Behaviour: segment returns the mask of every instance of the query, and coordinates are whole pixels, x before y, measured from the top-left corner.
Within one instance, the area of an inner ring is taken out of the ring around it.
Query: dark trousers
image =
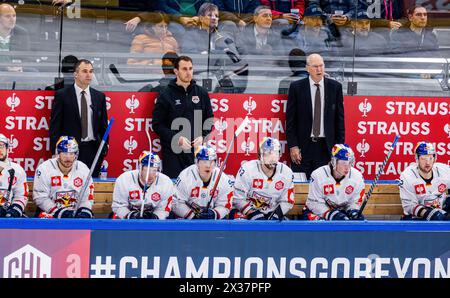
[[[329,163],[331,154],[328,149],[325,138],[318,138],[316,142],[315,142],[310,138],[303,147],[301,152],[302,158],[300,165],[292,163],[291,165],[293,172],[302,172],[306,174],[306,178],[309,180],[312,172],[316,169]]]
[[[79,145],[79,153],[78,160],[82,161],[84,163],[90,168],[94,160],[97,151],[99,146],[97,142],[95,141],[91,141],[89,142],[81,142]],[[103,156],[101,153],[100,155],[92,176],[94,178],[98,178],[100,170],[103,160]]]

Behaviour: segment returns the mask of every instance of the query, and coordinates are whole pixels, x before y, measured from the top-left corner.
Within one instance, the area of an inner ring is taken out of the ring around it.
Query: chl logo
[[[247,112],[246,116],[247,115],[252,115],[252,111],[255,110],[257,105],[255,100],[254,99],[253,101],[251,96],[243,103],[243,107]]]
[[[134,150],[137,148],[138,144],[136,140],[134,140],[133,136],[129,136],[131,137],[124,142],[124,147],[127,151],[128,149],[128,155],[132,155]]]
[[[363,113],[362,117],[367,117],[367,113],[371,111],[372,107],[372,106],[368,100],[369,99],[365,98],[364,101],[359,104],[359,110]]]
[[[140,103],[139,102],[138,98],[136,98],[134,94],[131,97],[126,100],[126,107],[131,111],[128,113],[133,114],[135,114],[134,109],[136,109],[138,108]]]
[[[16,93],[13,93],[12,96],[8,97],[6,101],[7,106],[11,108],[10,111],[11,112],[16,112],[15,108],[19,106],[20,104],[20,99],[17,95],[16,97]]]
[[[32,246],[28,244],[4,257],[3,264],[3,278],[51,278],[51,264],[52,260],[49,256]]]
[[[219,121],[218,119],[214,124],[215,129],[219,131],[218,135],[223,135],[223,131],[227,129],[228,125],[225,119],[224,121],[222,116]]]
[[[360,143],[358,143],[356,147],[358,152],[361,153],[360,157],[365,157],[365,153],[367,153],[370,149],[370,147],[369,142],[368,144],[364,138]]]

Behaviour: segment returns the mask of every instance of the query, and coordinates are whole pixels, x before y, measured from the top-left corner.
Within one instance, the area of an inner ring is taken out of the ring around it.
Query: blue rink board
[[[16,219],[12,218],[4,219],[0,218],[0,229],[32,229],[65,230],[119,230],[128,231],[132,230],[141,231],[153,231],[157,230],[164,231],[415,231],[446,232],[450,231],[450,222],[428,222],[406,221],[330,221],[318,221],[314,222],[302,221],[261,221],[219,220],[221,221],[207,220],[202,221],[196,220],[122,220],[100,219],[48,219],[26,218]]]

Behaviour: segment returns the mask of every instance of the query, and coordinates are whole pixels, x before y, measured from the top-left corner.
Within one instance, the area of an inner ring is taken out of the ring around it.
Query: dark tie
[[[317,87],[315,95],[314,113],[313,126],[313,135],[314,137],[318,137],[320,133],[321,117],[321,103],[320,86],[319,84],[315,84],[316,88]]]
[[[87,101],[85,95],[85,91],[82,91],[81,94],[81,119],[82,135],[82,139],[85,139],[88,135],[88,108]]]

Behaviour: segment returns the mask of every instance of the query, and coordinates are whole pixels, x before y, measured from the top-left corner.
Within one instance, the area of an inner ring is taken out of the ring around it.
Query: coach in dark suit
[[[342,86],[339,82],[324,77],[325,69],[323,58],[317,54],[312,54],[307,57],[307,63],[306,67],[309,74],[308,78],[296,81],[291,83],[289,88],[286,115],[286,132],[288,145],[292,162],[292,168],[294,172],[304,172],[308,180],[313,170],[328,163],[331,156],[331,149],[335,143],[344,143],[345,137],[344,112]]]
[[[82,161],[90,168],[108,124],[105,94],[89,86],[93,77],[93,65],[89,60],[81,59],[76,63],[74,72],[75,84],[71,85],[56,92],[52,107],[50,126],[50,142],[52,154],[55,154],[56,143],[60,136],[66,135],[75,137],[79,144],[79,153],[78,160]],[[100,157],[93,173],[93,177],[98,177],[101,165],[104,157],[107,151],[108,145],[105,145],[104,149]]]

